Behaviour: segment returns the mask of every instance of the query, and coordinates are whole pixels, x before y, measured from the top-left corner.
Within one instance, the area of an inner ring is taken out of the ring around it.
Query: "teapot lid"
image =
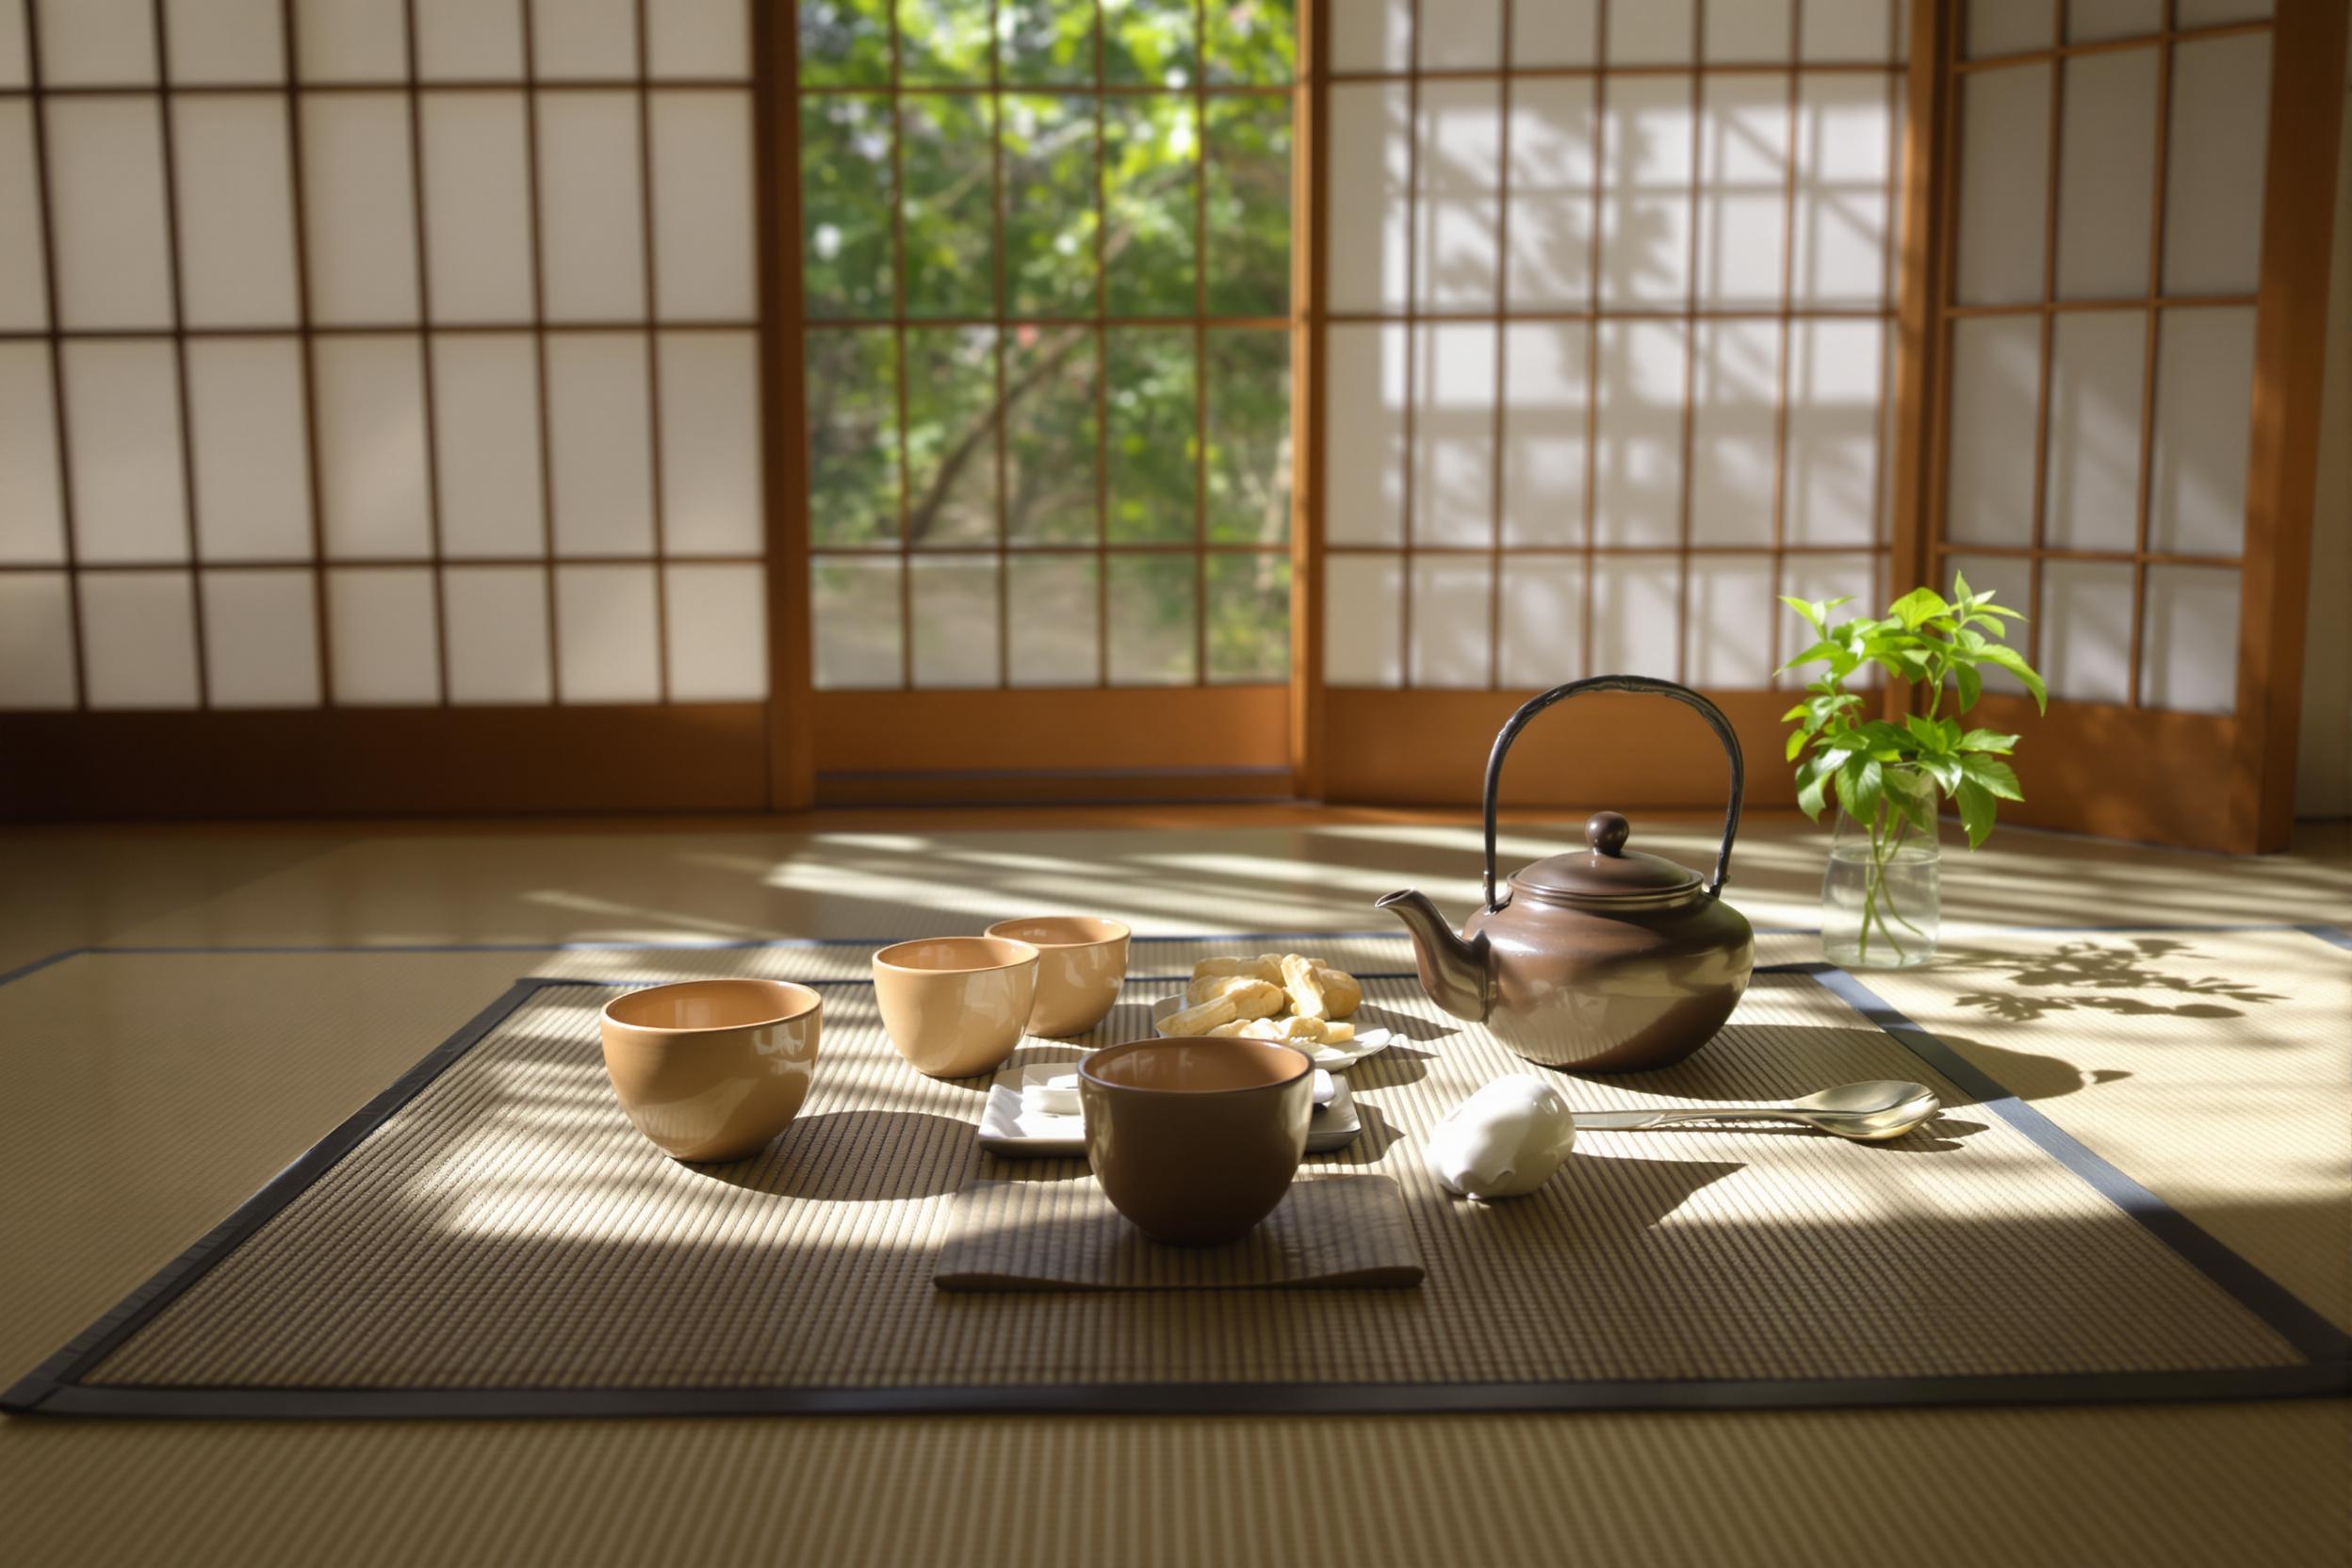
[[[1513,888],[1537,895],[1583,902],[1623,899],[1655,900],[1701,888],[1703,878],[1696,873],[1664,857],[1625,850],[1630,824],[1623,814],[1606,810],[1594,813],[1586,824],[1587,851],[1556,855],[1529,865],[1510,877]]]

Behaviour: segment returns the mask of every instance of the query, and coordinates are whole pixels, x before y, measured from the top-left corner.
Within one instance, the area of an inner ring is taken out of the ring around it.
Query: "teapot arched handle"
[[[1730,768],[1730,792],[1718,860],[1704,893],[1709,900],[1718,896],[1727,875],[1729,859],[1740,820],[1744,785],[1744,760],[1736,733],[1724,713],[1701,693],[1675,682],[1647,677],[1616,675],[1590,678],[1560,685],[1528,700],[1515,711],[1499,731],[1487,764],[1484,787],[1484,890],[1486,908],[1496,909],[1497,812],[1501,775],[1509,748],[1521,730],[1538,714],[1565,698],[1592,692],[1650,693],[1673,698],[1700,713],[1724,746]]]

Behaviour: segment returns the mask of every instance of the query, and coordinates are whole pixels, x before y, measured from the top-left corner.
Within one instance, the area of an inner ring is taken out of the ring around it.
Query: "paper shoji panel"
[[[427,91],[419,95],[428,279],[436,322],[525,324],[532,318],[534,299],[530,104],[527,94],[498,90]]]
[[[750,11],[747,0],[0,0],[0,707],[119,708],[758,700],[767,680]]]
[[[47,99],[41,106],[49,225],[59,324],[70,329],[159,329],[172,325],[172,258],[159,105],[154,94]]]
[[[73,654],[74,617],[71,602],[72,580],[62,570],[0,574],[0,706],[12,710],[71,709],[77,705],[77,673]]]
[[[199,555],[207,562],[283,562],[303,558],[311,546],[311,472],[304,433],[304,381],[301,344],[283,336],[221,336],[193,340],[185,348]]]
[[[220,86],[281,81],[285,74],[282,0],[165,0],[170,80],[183,86]]]
[[[1331,8],[1330,323],[1326,338],[1326,672],[1333,685],[1528,688],[1597,673],[1638,672],[1730,688],[1763,688],[1792,645],[1776,594],[1874,597],[1885,589],[1896,165],[1906,7],[1880,0],[1342,0]]]
[[[39,29],[41,65],[45,80],[61,87],[116,87],[152,85],[156,79],[158,49],[149,0],[40,0]]]
[[[432,343],[432,374],[436,414],[435,469],[439,487],[443,554],[451,558],[519,559],[538,556],[546,549],[548,514],[545,502],[538,348],[530,333],[440,335]]]
[[[0,342],[0,564],[57,565],[64,564],[66,548],[50,351],[41,343]]]
[[[329,637],[332,653],[332,677],[339,702],[352,705],[414,706],[440,701],[440,629],[435,572],[424,567],[336,568],[326,573]]]
[[[74,435],[69,453],[77,559],[88,564],[124,564],[188,560],[188,510],[182,490],[185,456],[174,345],[164,338],[82,339],[61,345],[66,411]]]
[[[661,606],[655,572],[647,565],[561,565],[555,573],[559,690],[566,702],[643,702],[656,700],[661,683]]]
[[[292,164],[285,103],[274,95],[224,93],[177,97],[172,106],[184,324],[196,328],[292,328],[301,316],[291,196]]]
[[[205,673],[211,706],[221,708],[311,707],[318,705],[321,691],[317,622],[318,593],[309,572],[220,569],[200,574],[205,637]]]
[[[2254,337],[2270,83],[2269,8],[2119,0],[1978,2],[1962,28],[1956,128],[1960,167],[1954,284],[1941,312],[1948,337],[1944,482],[1933,526],[1942,574],[1958,569],[2032,615],[2021,637],[2057,698],[2143,708],[2233,711],[2253,389]]]
[[[547,568],[535,566],[451,567],[444,579],[444,606],[451,702],[462,704],[545,704],[552,697],[552,648],[549,637],[550,594]]]
[[[419,77],[428,83],[515,81],[525,76],[524,0],[415,0],[416,51]]]
[[[183,709],[197,706],[201,683],[198,672],[198,629],[190,572],[141,570],[83,573],[77,581],[78,615],[87,651],[82,669],[86,706],[94,709]]]
[[[47,324],[46,275],[34,119],[29,104],[21,98],[0,101],[0,331],[38,330]]]
[[[822,689],[1241,685],[1280,682],[1289,669],[1289,235],[1294,6],[1165,0],[1039,6],[896,5],[880,15],[807,0],[797,8],[806,375],[815,684]],[[1462,185],[1429,163],[1429,237],[1454,263],[1422,277],[1431,298],[1493,302],[1500,262],[1492,238],[1494,104],[1465,98],[1424,105],[1426,135],[1461,138]],[[733,529],[743,436],[695,416],[693,493],[668,496],[674,551]],[[1404,178],[1402,99],[1337,99],[1332,187]],[[705,151],[741,140],[708,103],[658,103],[649,152],[657,172],[676,162],[733,181],[742,168]],[[695,314],[724,309],[750,286],[729,251],[658,259],[664,300]],[[1410,236],[1378,210],[1367,231],[1335,247],[1360,266],[1346,286],[1375,304],[1402,288]],[[1466,486],[1492,467],[1491,428],[1473,417],[1458,445],[1426,423],[1423,471]],[[664,371],[712,387],[745,372],[713,351],[689,365],[664,342]],[[1492,363],[1468,347],[1457,391],[1491,403]]]

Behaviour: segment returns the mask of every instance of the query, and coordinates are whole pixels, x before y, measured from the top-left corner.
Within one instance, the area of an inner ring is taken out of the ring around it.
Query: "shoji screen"
[[[2317,90],[2296,43],[2331,77],[2343,62],[2343,7],[2249,0],[1978,0],[1950,20],[1950,227],[1941,296],[1944,368],[1931,508],[1933,557],[1944,578],[1958,570],[2029,612],[2032,656],[2050,681],[2054,712],[2021,750],[2029,819],[2220,847],[2255,848],[2266,713],[2282,684],[2291,746],[2311,459],[2292,451],[2294,422],[2316,419],[2317,384],[2298,390],[2297,340],[2319,338],[2330,184],[2301,191],[2307,150],[2270,144],[2279,123],[2333,158],[2333,90],[2318,100],[2325,122],[2281,100]],[[2284,491],[2303,465],[2300,524]],[[2316,296],[2297,277],[2314,254],[2322,275]],[[2029,724],[2030,707],[2012,698],[2006,716]],[[2334,44],[2314,44],[2332,10]],[[2294,653],[2278,645],[2292,617]]]
[[[1449,798],[1474,788],[1487,738],[1527,692],[1592,673],[1675,678],[1718,692],[1759,745],[1787,699],[1770,692],[1791,632],[1775,595],[1879,596],[1886,580],[1892,322],[1905,7],[1879,0],[1331,0],[1329,58],[1322,617],[1330,791],[1365,798]],[[1652,802],[1720,796],[1722,770],[1673,736],[1654,767],[1597,763],[1536,792],[1558,800],[1610,777]],[[1553,725],[1615,723],[1571,709]],[[1399,722],[1431,743],[1394,746]]]
[[[0,710],[400,710],[760,702],[767,680],[750,13],[743,0],[4,0],[0,14]]]

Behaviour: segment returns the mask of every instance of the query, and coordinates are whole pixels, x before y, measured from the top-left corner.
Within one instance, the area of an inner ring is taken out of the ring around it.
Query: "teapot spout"
[[[1484,1021],[1489,1010],[1488,940],[1483,933],[1466,942],[1451,929],[1431,901],[1418,891],[1408,890],[1382,897],[1375,906],[1392,911],[1405,923],[1413,941],[1419,978],[1427,994],[1448,1014],[1471,1021]]]

